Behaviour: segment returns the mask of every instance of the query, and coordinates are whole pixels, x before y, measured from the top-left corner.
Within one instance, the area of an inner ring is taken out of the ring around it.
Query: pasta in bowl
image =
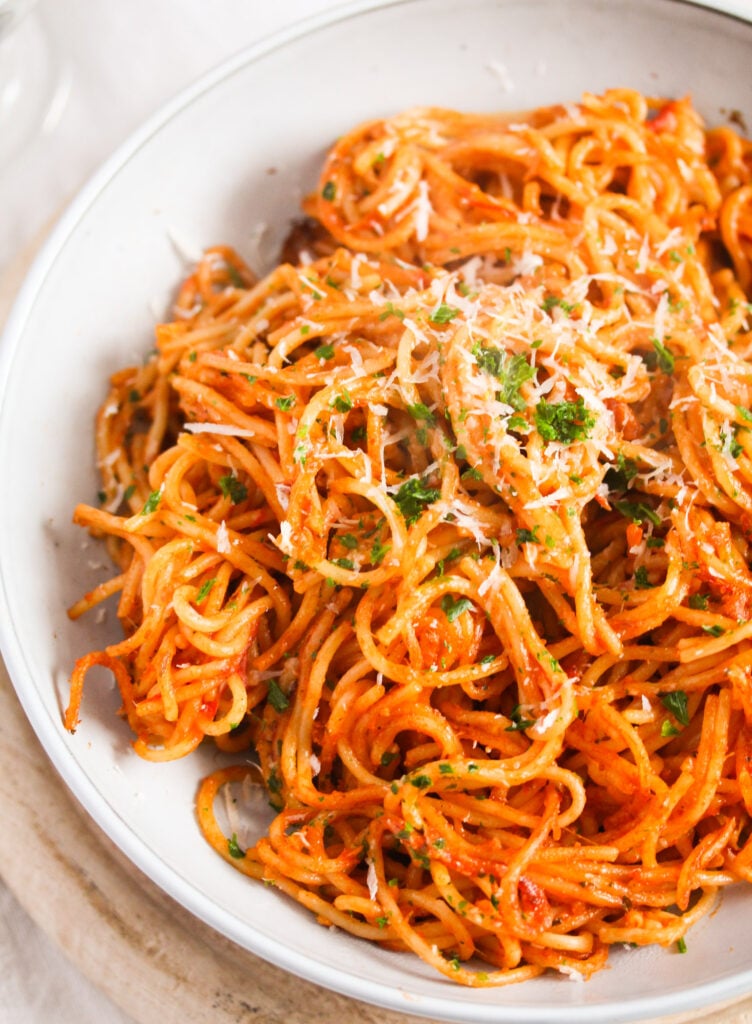
[[[335,143],[280,265],[257,281],[232,248],[211,248],[182,285],[172,321],[157,327],[157,348],[146,364],[118,372],[96,422],[103,504],[76,508],[76,521],[106,538],[119,572],[73,606],[75,617],[116,593],[126,638],[78,660],[65,724],[75,729],[85,674],[96,663],[114,672],[139,755],[157,762],[187,755],[207,738],[244,763],[212,773],[199,788],[196,811],[205,837],[232,866],[291,895],[322,921],[395,950],[411,950],[452,981],[475,987],[502,985],[550,970],[585,978],[604,965],[613,943],[685,947],[686,929],[712,907],[718,891],[750,873],[749,542],[752,401],[749,362],[751,145],[731,127],[706,130],[689,101],[654,99],[634,91],[615,90],[521,115],[471,115],[430,107],[362,125]],[[248,780],[264,786],[276,815],[266,834],[250,847],[217,820],[215,796]]]

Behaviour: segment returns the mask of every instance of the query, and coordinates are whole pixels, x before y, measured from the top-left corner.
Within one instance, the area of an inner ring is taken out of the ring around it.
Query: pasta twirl
[[[412,950],[448,978],[468,986],[504,985],[553,970],[583,978],[603,966],[612,943],[677,944],[725,885],[752,878],[752,650],[750,544],[752,505],[752,376],[749,293],[752,280],[752,147],[729,127],[706,130],[688,100],[666,101],[615,90],[513,118],[424,108],[358,127],[333,146],[286,260],[258,281],[231,249],[211,248],[181,288],[172,322],[157,327],[157,350],[144,366],[117,372],[95,427],[104,494],[101,507],[78,506],[75,520],[106,540],[118,572],[71,609],[74,617],[117,593],[125,638],[76,664],[65,725],[76,727],[85,675],[93,663],[113,670],[138,753],[154,761],[184,756],[208,737],[244,762],[206,778],[196,800],[203,835],[230,864],[296,899],[321,921],[394,950]],[[214,804],[222,789],[264,785],[276,815],[266,834],[252,846],[220,827]]]

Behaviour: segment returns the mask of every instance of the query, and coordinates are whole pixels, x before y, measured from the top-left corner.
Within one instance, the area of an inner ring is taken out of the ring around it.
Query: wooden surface
[[[140,1024],[332,1024],[406,1024],[417,1019],[357,1003],[295,978],[249,954],[202,923],[169,898],[129,862],[78,806],[55,772],[30,727],[0,661],[0,771],[5,795],[0,841],[0,875],[36,923],[61,947],[80,970]],[[730,1005],[718,1005],[700,1014],[662,1018],[661,1024],[752,1024],[752,998]],[[0,326],[31,258],[33,246],[0,279]]]

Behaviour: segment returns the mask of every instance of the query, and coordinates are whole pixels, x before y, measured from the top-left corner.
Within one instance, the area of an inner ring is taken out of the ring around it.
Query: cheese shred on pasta
[[[96,423],[102,506],[78,505],[74,520],[106,540],[118,571],[70,610],[73,618],[117,593],[125,638],[77,662],[65,725],[77,724],[85,674],[95,664],[114,672],[138,754],[155,762],[182,757],[208,737],[242,764],[213,773],[201,786],[196,807],[204,836],[231,865],[295,898],[321,921],[393,950],[411,950],[449,979],[467,986],[504,985],[551,970],[584,979],[603,966],[612,943],[678,945],[727,884],[752,878],[752,320],[752,146],[729,126],[706,130],[689,101],[666,101],[617,90],[512,118],[424,108],[358,127],[332,148],[288,259],[258,281],[231,249],[211,248],[181,287],[172,322],[156,327],[156,351],[143,366],[117,372]],[[263,785],[276,814],[263,837],[246,845],[241,824],[226,826],[218,793],[245,794]]]

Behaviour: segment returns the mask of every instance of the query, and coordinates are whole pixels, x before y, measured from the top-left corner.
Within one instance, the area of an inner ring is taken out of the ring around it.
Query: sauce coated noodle
[[[196,804],[207,841],[235,868],[290,895],[327,924],[395,950],[412,950],[451,980],[470,986],[502,985],[553,970],[584,978],[604,965],[611,943],[678,944],[724,886],[751,877],[752,711],[751,667],[752,376],[749,294],[752,283],[752,149],[730,126],[706,130],[690,104],[616,90],[514,118],[423,109],[357,127],[331,149],[290,261],[257,281],[233,250],[211,248],[181,288],[172,322],[157,327],[157,349],[144,366],[117,372],[96,424],[103,505],[77,507],[75,520],[106,540],[119,571],[71,609],[74,618],[115,593],[126,638],[77,662],[65,724],[76,727],[85,673],[95,663],[113,670],[139,755],[159,761],[184,756],[208,737],[244,762],[205,779]],[[214,806],[220,790],[263,784],[277,814],[263,839],[246,849],[241,828],[220,829]]]

